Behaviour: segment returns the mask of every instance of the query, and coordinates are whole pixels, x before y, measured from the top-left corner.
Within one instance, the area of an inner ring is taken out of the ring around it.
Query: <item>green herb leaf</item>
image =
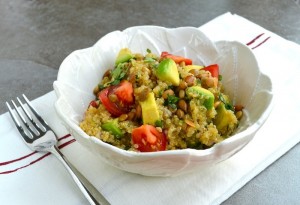
[[[148,48],[146,49],[147,53],[151,53],[151,50]]]
[[[231,110],[234,111],[234,109],[233,105],[229,104],[231,103],[227,103],[226,102],[225,107],[227,110]]]
[[[120,63],[114,70],[113,69],[111,73],[112,79],[112,81],[108,84],[115,85],[119,84],[122,79],[126,76],[128,68],[126,67],[126,63]]]
[[[222,75],[219,75],[218,78],[219,81],[222,81]]]
[[[120,82],[120,80],[118,79],[114,80],[109,84],[112,85],[118,85]]]
[[[105,87],[105,85],[99,84],[98,85],[99,90],[103,90]]]
[[[159,120],[155,121],[155,126],[158,127],[162,127],[163,125],[163,124],[162,120]]]
[[[168,100],[168,104],[175,104],[179,101],[179,97],[177,97],[173,95],[168,95],[167,102]]]
[[[113,79],[118,79],[121,74],[123,69],[121,68],[123,68],[123,64],[121,62],[116,68],[112,70],[111,75]]]
[[[176,105],[179,100],[179,97],[177,97],[173,95],[168,95],[168,96],[164,103],[166,106],[169,106],[174,109],[177,107]]]
[[[224,103],[226,109],[229,110],[235,111],[234,110],[234,108],[232,104],[227,102],[226,101],[221,93],[219,96],[219,99],[222,100],[220,101]]]

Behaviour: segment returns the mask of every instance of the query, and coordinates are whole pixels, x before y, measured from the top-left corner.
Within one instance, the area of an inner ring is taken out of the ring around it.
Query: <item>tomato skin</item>
[[[134,103],[133,86],[129,81],[125,80],[118,85],[116,87],[113,92],[114,93],[115,93],[120,101],[126,104],[132,104]]]
[[[123,114],[123,112],[119,109],[118,108],[114,103],[109,100],[108,96],[109,88],[107,88],[103,90],[99,93],[98,97],[102,103],[103,105],[109,113],[110,113],[114,116],[117,117]]]
[[[110,86],[99,93],[98,97],[108,112],[109,112],[115,117],[117,117],[121,115],[129,112],[134,104],[134,102],[133,87],[131,83],[127,81],[123,81],[117,85]],[[113,94],[117,96],[117,100],[113,102],[109,99],[109,95],[110,95]]]
[[[137,145],[137,149],[142,152],[149,152],[162,151],[166,150],[167,139],[165,134],[158,131],[154,126],[146,124],[132,130],[132,139],[133,143]]]
[[[180,56],[178,56],[171,54],[167,52],[162,52],[161,55],[162,58],[170,58],[174,60],[176,64],[177,63],[178,64],[182,62],[185,62],[185,65],[192,65],[192,61],[191,59]]]
[[[214,64],[207,66],[202,69],[210,72],[212,77],[218,78],[219,76],[219,68],[218,64]]]

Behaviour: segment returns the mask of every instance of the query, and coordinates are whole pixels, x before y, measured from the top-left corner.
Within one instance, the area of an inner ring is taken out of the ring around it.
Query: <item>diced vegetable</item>
[[[115,121],[112,121],[104,123],[101,125],[101,127],[103,130],[111,132],[115,137],[119,138],[123,136],[123,134],[121,130],[118,126],[117,122]]]
[[[187,72],[191,71],[189,70],[195,70],[193,69],[198,70],[199,70],[203,68],[204,68],[204,66],[196,65],[187,65],[182,68]]]
[[[143,125],[139,127],[132,130],[132,140],[137,149],[138,150],[142,152],[148,152],[161,151],[166,150],[166,145],[167,141],[166,137],[164,133],[158,131],[154,126],[150,125]]]
[[[161,120],[160,119],[160,118],[157,105],[155,99],[154,94],[153,92],[149,92],[145,100],[139,102],[141,106],[142,112],[143,125],[144,124],[148,124],[155,125],[156,122]]]
[[[162,52],[161,55],[162,58],[169,58],[174,60],[176,64],[177,63],[178,64],[182,62],[185,62],[185,65],[190,65],[192,64],[192,60],[191,59],[180,56],[178,56],[171,54],[167,52]]]
[[[100,92],[98,97],[108,112],[114,116],[119,116],[124,113],[120,110],[118,108],[115,103],[111,102],[108,97],[109,88],[107,88],[105,89]]]
[[[231,109],[228,109],[229,107],[227,106],[232,104],[229,103],[228,97],[224,95],[223,98],[224,101],[221,102],[216,109],[217,113],[217,114],[214,120],[214,124],[215,124],[218,130],[223,136],[227,136],[231,134],[234,130],[238,124],[237,118],[236,117],[234,113]],[[233,107],[231,106],[230,106],[230,108]]]
[[[114,92],[117,96],[119,101],[120,101],[127,104],[133,104],[134,100],[133,92],[133,88],[132,84],[128,81],[124,80],[115,88]]]
[[[191,98],[198,98],[204,100],[203,105],[209,110],[213,108],[214,106],[214,95],[210,91],[199,86],[191,86],[193,87],[188,87],[186,91],[187,96]]]
[[[131,51],[131,50],[128,49],[128,48],[124,48],[120,50],[116,59],[115,64],[118,65],[120,63],[126,62],[130,60],[132,57],[133,59],[133,55]]]
[[[110,112],[113,116],[117,117],[121,115],[122,114],[127,113],[129,112],[131,107],[134,103],[133,88],[131,83],[127,81],[122,81],[121,83],[115,86],[111,86],[101,91],[98,97],[108,112]]]
[[[160,62],[155,72],[156,75],[160,80],[168,82],[175,86],[178,86],[180,80],[178,71],[176,63],[172,59],[168,58]]]
[[[214,77],[218,79],[219,77],[219,68],[218,64],[212,64],[214,65],[210,65],[203,68],[203,70],[209,71],[210,72],[212,77]]]

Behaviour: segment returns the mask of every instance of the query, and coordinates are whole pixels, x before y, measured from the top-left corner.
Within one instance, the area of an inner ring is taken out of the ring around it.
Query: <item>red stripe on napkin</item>
[[[35,151],[31,153],[22,157],[12,160],[4,162],[0,162],[0,166],[5,166],[3,165],[11,164],[11,163],[19,161],[31,156],[36,153],[38,152],[36,151]]]
[[[254,49],[260,46],[268,40],[270,39],[270,36],[266,38],[260,43],[254,47],[251,48]]]
[[[9,174],[15,172],[19,170],[27,167],[36,163],[37,162],[50,155],[52,153],[47,153],[43,155],[42,156],[26,165],[20,167],[15,169],[2,172],[0,172],[0,174]]]
[[[58,138],[58,141],[60,141],[67,138],[71,136],[72,135],[68,134],[62,137]]]
[[[19,170],[27,167],[34,164],[39,161],[50,155],[52,153],[47,153],[43,155],[35,160],[30,162],[29,164],[19,167],[15,169],[2,172],[0,172],[0,174],[9,174],[15,172]],[[0,162],[0,166],[2,166],[13,163],[14,162],[20,161],[29,157],[37,153],[37,151],[35,151],[31,153],[24,156],[20,157],[19,158],[4,162]],[[61,149],[71,144],[77,140],[74,139],[72,139],[58,146],[59,149]],[[67,138],[71,136],[70,134],[69,134],[57,139],[60,141]]]
[[[252,45],[254,43],[265,34],[263,33],[260,34],[253,39],[247,43],[245,44],[248,46]],[[250,49],[254,49],[260,46],[266,42],[266,41],[270,39],[270,36],[266,38],[261,42],[255,46]]]
[[[248,46],[252,44],[263,35],[265,34],[263,33],[261,34],[260,34],[257,36],[252,40],[246,44]]]

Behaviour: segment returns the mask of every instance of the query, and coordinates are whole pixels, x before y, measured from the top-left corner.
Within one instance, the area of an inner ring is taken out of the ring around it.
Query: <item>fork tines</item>
[[[14,108],[13,110],[8,102],[6,102],[6,107],[7,105],[10,114],[17,128],[26,142],[31,143],[42,135],[40,134],[45,132],[48,126],[46,122],[42,119],[35,109],[32,106],[27,97],[23,94],[22,96],[25,101],[25,103],[37,120],[39,121],[40,125],[34,120],[30,113],[26,108],[21,100],[17,97],[18,104],[20,105],[19,109],[16,104],[12,99],[11,102],[13,106]],[[22,111],[21,113],[20,108],[21,106]],[[27,121],[29,120],[30,122]]]

